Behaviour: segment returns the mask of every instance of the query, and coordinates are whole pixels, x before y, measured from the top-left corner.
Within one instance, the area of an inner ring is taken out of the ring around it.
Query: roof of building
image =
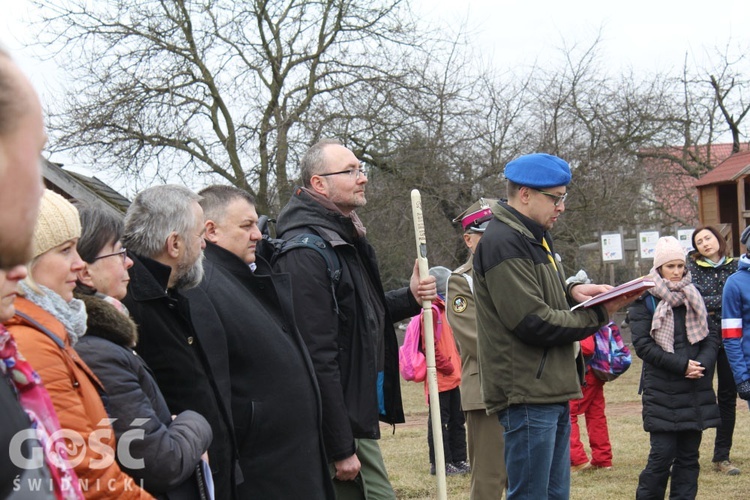
[[[125,213],[130,204],[129,200],[121,195],[96,177],[90,177],[63,169],[61,165],[44,160],[42,165],[43,175],[46,187],[54,190],[67,198],[89,203],[99,203],[115,211],[121,216]]]
[[[730,156],[712,170],[696,181],[694,185],[697,187],[715,184],[728,183],[736,181],[740,177],[750,173],[750,151],[746,151],[733,154]]]

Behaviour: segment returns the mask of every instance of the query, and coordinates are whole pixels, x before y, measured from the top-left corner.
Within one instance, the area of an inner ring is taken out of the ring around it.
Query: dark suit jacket
[[[244,481],[239,487],[240,498],[334,499],[322,438],[321,401],[314,370],[304,343],[295,325],[291,299],[289,275],[273,274],[265,261],[258,260],[255,273],[238,257],[221,247],[208,243],[205,252],[205,276],[200,286],[184,293],[189,300],[193,324],[201,340],[211,338],[228,346],[228,357],[222,365],[229,370],[231,385],[231,405]]]

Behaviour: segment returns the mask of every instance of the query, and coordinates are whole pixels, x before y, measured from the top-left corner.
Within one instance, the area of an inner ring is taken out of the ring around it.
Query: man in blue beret
[[[537,153],[522,156],[508,163],[504,171],[507,182],[507,203],[500,202],[491,206],[493,215],[476,249],[474,257],[474,290],[476,305],[480,382],[488,414],[496,413],[504,428],[506,465],[508,478],[507,499],[568,499],[570,494],[569,400],[581,398],[583,367],[578,341],[594,334],[618,310],[635,298],[621,298],[588,308],[570,309],[571,304],[583,301],[610,288],[606,285],[580,284],[565,285],[565,274],[548,232],[564,212],[571,172],[568,163],[555,156]]]

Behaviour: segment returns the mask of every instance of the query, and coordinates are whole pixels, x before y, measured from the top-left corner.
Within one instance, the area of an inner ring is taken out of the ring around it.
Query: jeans
[[[499,420],[505,430],[505,457],[508,480],[507,500],[522,499],[553,499],[568,500],[570,495],[570,417],[568,401],[563,403],[528,405],[512,405],[498,413]]]

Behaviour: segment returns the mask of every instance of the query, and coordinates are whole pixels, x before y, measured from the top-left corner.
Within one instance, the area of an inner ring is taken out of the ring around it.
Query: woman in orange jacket
[[[73,297],[77,272],[84,266],[76,250],[76,243],[82,232],[77,211],[67,200],[48,189],[43,196],[33,240],[33,258],[29,266],[29,277],[20,283],[21,296],[16,299],[16,315],[5,324],[15,338],[19,349],[36,370],[50,395],[70,450],[69,459],[74,467],[85,497],[91,499],[153,499],[130,477],[121,470],[115,460],[116,446],[115,435],[102,402],[102,396],[106,399],[101,383],[76,353],[72,347],[85,332],[86,324],[85,306]]]

